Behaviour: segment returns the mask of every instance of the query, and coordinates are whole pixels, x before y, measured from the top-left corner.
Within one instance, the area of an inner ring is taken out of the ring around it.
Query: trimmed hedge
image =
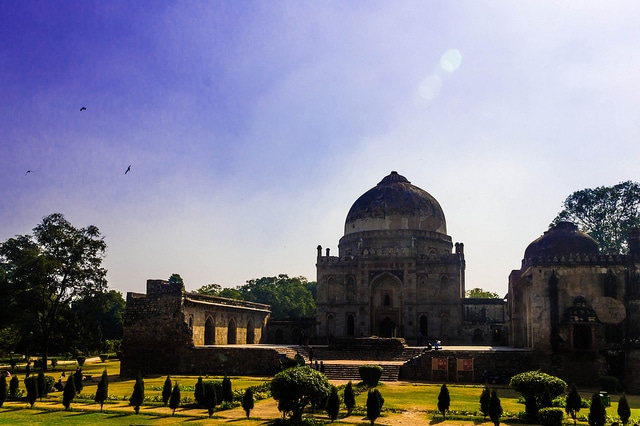
[[[538,413],[538,417],[539,421],[542,426],[562,426],[563,422],[564,412],[562,408],[554,407],[541,408]]]
[[[365,384],[370,387],[376,387],[380,378],[381,378],[383,370],[380,365],[375,365],[370,364],[366,365],[360,365],[358,368],[360,377]]]

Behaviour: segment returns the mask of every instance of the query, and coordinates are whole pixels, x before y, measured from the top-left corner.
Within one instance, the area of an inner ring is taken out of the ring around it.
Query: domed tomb
[[[395,170],[391,174],[382,179],[375,187],[366,192],[355,201],[348,213],[345,224],[345,235],[366,231],[387,230],[412,230],[436,232],[446,235],[446,223],[443,211],[436,199],[427,192],[413,185],[403,176],[399,175]]]
[[[540,237],[533,241],[527,248],[524,255],[524,260],[549,257],[557,257],[573,255],[598,255],[598,243],[589,235],[579,230],[574,223],[562,221],[553,226]]]

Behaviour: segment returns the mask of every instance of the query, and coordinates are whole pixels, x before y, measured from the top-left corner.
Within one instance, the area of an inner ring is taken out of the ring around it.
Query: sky
[[[351,1],[24,1],[0,1],[0,241],[30,232],[49,214],[62,213],[75,227],[98,226],[108,247],[104,261],[110,288],[123,292],[145,292],[147,279],[168,279],[173,272],[181,275],[189,291],[211,283],[234,288],[256,278],[285,274],[315,280],[316,247],[330,248],[335,256],[348,211],[355,200],[394,170],[436,198],[444,211],[449,236],[465,245],[466,286],[506,294],[509,272],[519,268],[527,245],[546,231],[568,195],[581,189],[638,180],[640,152],[640,2],[634,1]]]

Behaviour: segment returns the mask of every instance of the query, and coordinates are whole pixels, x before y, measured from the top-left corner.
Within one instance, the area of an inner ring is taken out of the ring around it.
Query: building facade
[[[356,200],[347,214],[343,235],[338,244],[338,256],[331,256],[329,248],[323,253],[321,245],[317,249],[317,335],[329,339],[333,336],[355,336],[403,337],[413,341],[417,336],[449,344],[466,340],[463,331],[463,299],[465,291],[465,269],[464,248],[462,243],[453,243],[447,232],[444,212],[435,198],[396,172],[393,172]]]

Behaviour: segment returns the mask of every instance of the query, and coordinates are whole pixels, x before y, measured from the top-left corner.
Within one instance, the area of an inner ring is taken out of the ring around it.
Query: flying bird
[[[85,111],[86,110],[86,106],[85,108],[84,106],[80,108],[80,111]]]
[[[32,170],[27,170],[25,174],[25,176],[30,173],[32,173]]]
[[[131,169],[131,165],[129,165],[125,172],[125,176]]]

